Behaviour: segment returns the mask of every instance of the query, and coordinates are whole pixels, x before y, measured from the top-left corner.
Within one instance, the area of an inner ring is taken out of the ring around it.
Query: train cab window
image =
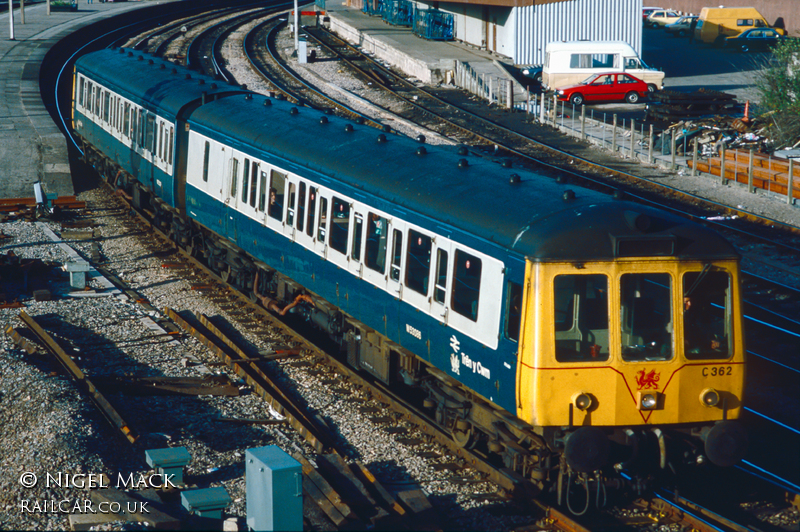
[[[436,274],[434,288],[434,300],[438,303],[443,304],[445,303],[447,287],[448,259],[448,255],[447,251],[440,249],[437,250],[436,269]]]
[[[317,236],[317,240],[324,243],[327,230],[328,212],[328,199],[321,196],[320,201],[320,212],[318,228]]]
[[[608,277],[600,274],[591,275],[557,275],[554,281],[553,293],[554,307],[553,323],[555,335],[555,354],[557,362],[604,361],[609,359],[609,322]]]
[[[673,358],[673,338],[672,285],[670,275],[665,273],[646,273],[644,274],[623,274],[620,279],[620,318],[622,347],[621,352],[624,361],[648,361],[669,360]]]
[[[351,258],[356,261],[361,261],[361,249],[363,234],[363,215],[356,213],[354,215],[354,228],[352,245],[351,250]]]
[[[302,232],[304,228],[305,214],[306,192],[306,183],[302,182],[299,185],[299,192],[297,208],[297,230]]]
[[[473,321],[477,321],[482,264],[480,259],[460,250],[456,250],[454,259],[455,265],[453,280],[451,309]]]
[[[239,164],[239,160],[233,157],[232,164],[230,186],[230,195],[232,199],[235,199],[238,191],[238,184]]]
[[[709,266],[699,272],[685,273],[683,280],[683,309],[684,353],[686,358],[692,360],[727,359],[733,354],[732,337],[732,295],[730,275],[723,271],[712,271]]]
[[[205,140],[204,147],[204,151],[203,174],[203,181],[206,182],[208,181],[209,166],[210,146],[209,142]]]
[[[333,196],[332,207],[332,221],[330,229],[329,244],[332,248],[346,255],[347,251],[347,240],[349,231],[350,217],[350,206],[348,202]]]
[[[266,207],[267,187],[267,175],[265,171],[261,171],[260,175],[259,186],[259,194],[258,209],[260,212],[264,212]]]
[[[400,281],[402,250],[402,246],[403,236],[402,232],[398,230],[393,230],[393,239],[392,258],[390,276],[393,281]]]
[[[507,286],[506,308],[505,335],[509,340],[519,341],[520,328],[522,312],[522,285],[510,281]]]
[[[152,153],[156,150],[154,149],[155,133],[155,116],[147,114],[146,119],[146,132],[143,146]]]
[[[256,197],[257,187],[258,173],[259,165],[254,160],[251,165],[250,191],[249,203],[251,207],[255,208],[256,204]]]
[[[314,226],[314,222],[316,206],[317,189],[314,187],[309,187],[308,214],[306,229],[307,235],[313,238]]]
[[[406,270],[406,278],[405,283],[407,287],[423,295],[427,295],[430,274],[432,243],[432,239],[428,236],[413,230],[409,230],[408,235],[408,240]]]
[[[270,195],[268,212],[269,216],[279,221],[283,221],[283,210],[285,190],[285,185],[286,175],[275,170],[271,170],[270,174],[271,180],[270,189],[269,191]]]
[[[245,157],[244,166],[243,176],[242,183],[242,195],[241,199],[242,203],[247,204],[249,185],[250,160]]]
[[[367,267],[382,274],[385,272],[386,255],[388,231],[388,220],[374,213],[370,213],[368,217],[366,245],[365,259],[365,263]]]

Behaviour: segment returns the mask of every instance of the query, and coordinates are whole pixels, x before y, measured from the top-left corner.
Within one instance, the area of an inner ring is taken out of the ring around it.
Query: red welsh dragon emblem
[[[658,389],[658,382],[661,375],[654,370],[647,372],[644,369],[637,372],[635,379],[637,383],[639,390],[646,389]]]

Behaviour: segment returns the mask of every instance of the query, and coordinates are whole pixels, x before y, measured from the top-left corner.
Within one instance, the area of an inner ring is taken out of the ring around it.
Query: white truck
[[[664,72],[648,67],[628,43],[621,41],[582,41],[570,41],[552,42],[546,45],[546,57],[542,72],[542,87],[546,90],[552,90],[559,87],[577,84],[594,74],[605,73],[627,73],[647,83],[650,92],[662,89],[665,76]]]

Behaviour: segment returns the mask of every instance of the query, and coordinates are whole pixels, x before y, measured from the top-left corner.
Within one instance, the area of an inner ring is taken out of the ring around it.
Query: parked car
[[[768,50],[776,45],[781,40],[786,38],[773,28],[758,28],[747,30],[735,36],[725,38],[724,47],[732,50],[744,52],[759,50]]]
[[[692,23],[697,21],[698,17],[693,15],[685,15],[680,17],[677,21],[667,24],[664,28],[666,32],[674,36],[685,37],[683,36],[689,35],[692,30]]]
[[[542,77],[543,65],[536,65],[534,66],[529,66],[522,69],[521,72],[523,75],[531,79],[535,84],[541,85],[542,81]]]
[[[671,10],[654,10],[647,18],[644,25],[653,28],[662,28],[669,24],[678,20],[681,16],[677,11]]]
[[[653,11],[665,9],[661,7],[643,7],[642,11],[643,17],[643,23],[647,18]]]
[[[637,103],[648,94],[648,85],[640,79],[625,73],[602,73],[592,75],[579,84],[557,88],[556,93],[558,100],[567,101],[575,105],[581,105],[585,102],[614,101],[623,101],[633,104]]]

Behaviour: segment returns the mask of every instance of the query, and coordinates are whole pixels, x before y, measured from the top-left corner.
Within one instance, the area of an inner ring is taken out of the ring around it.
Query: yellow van
[[[694,39],[706,43],[711,43],[719,47],[723,46],[726,37],[738,35],[744,31],[753,28],[763,28],[770,27],[765,18],[753,7],[730,7],[710,8],[706,7],[701,10],[695,30]],[[784,29],[777,29],[782,34],[786,35]]]

